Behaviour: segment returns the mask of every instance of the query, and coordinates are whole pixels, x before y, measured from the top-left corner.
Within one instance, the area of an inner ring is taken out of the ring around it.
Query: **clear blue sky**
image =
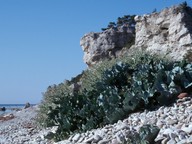
[[[99,32],[101,28],[103,28],[107,26],[109,22],[116,21],[117,17],[129,14],[137,14],[141,15],[147,13],[151,13],[155,8],[159,11],[164,8],[183,2],[182,0],[0,0],[0,103],[5,104],[24,103],[28,102],[33,103],[39,103],[42,98],[42,92],[45,92],[48,85],[59,84],[65,80],[75,76],[87,67],[83,62],[83,53],[79,43],[81,38],[84,34],[92,31]],[[192,1],[187,1],[190,6],[192,5]]]

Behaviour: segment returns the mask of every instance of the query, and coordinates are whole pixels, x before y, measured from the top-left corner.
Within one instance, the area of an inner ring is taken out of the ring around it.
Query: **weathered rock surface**
[[[192,50],[192,9],[189,7],[185,7],[181,5],[177,6],[174,6],[170,8],[167,8],[163,10],[159,13],[153,13],[149,15],[140,16],[136,16],[135,18],[136,24],[136,30],[135,47],[137,48],[141,48],[156,54],[161,54],[166,56],[174,60],[181,60],[185,58],[192,60],[192,57],[190,57]]]
[[[124,53],[130,53],[129,49],[132,44],[131,51],[136,51],[139,49],[150,52],[150,53],[164,56],[176,61],[184,59],[189,59],[187,60],[192,61],[192,9],[185,5],[182,4],[178,6],[174,6],[170,8],[167,8],[158,13],[153,13],[148,15],[138,16],[135,17],[135,21],[136,23],[135,28],[130,26],[125,26],[125,25],[120,28],[111,28],[99,33],[89,33],[84,35],[80,42],[80,44],[84,52],[84,62],[89,66],[93,65],[103,60],[121,56]]]
[[[114,57],[118,57],[118,52],[121,51],[122,48],[133,43],[135,38],[135,30],[132,26],[128,26],[124,25],[123,26],[116,28],[111,28],[99,33],[94,33],[92,32],[84,35],[80,42],[80,46],[81,45],[84,52],[84,62],[89,66],[93,65],[99,61],[105,59]]]

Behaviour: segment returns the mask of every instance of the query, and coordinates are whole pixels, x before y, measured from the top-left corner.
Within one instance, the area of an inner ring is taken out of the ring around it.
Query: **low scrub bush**
[[[49,87],[47,91],[44,95],[44,99],[41,105],[38,118],[40,123],[44,126],[58,126],[58,130],[55,136],[56,140],[63,139],[75,132],[81,132],[106,125],[110,123],[114,123],[126,117],[131,113],[135,111],[147,108],[154,108],[161,105],[168,105],[173,101],[180,92],[186,91],[190,91],[192,86],[192,64],[185,62],[170,62],[161,60],[146,54],[144,54],[137,57],[125,58],[122,60],[113,60],[106,66],[107,63],[102,65],[102,64],[84,72],[81,78],[82,85],[80,89],[74,92],[68,83],[58,85],[58,86]]]
[[[124,15],[123,17],[119,17],[117,18],[117,22],[109,22],[108,27],[107,28],[103,28],[100,30],[104,31],[111,28],[117,28],[124,25],[129,25],[130,28],[131,26],[134,30],[136,23],[134,19],[135,15]]]

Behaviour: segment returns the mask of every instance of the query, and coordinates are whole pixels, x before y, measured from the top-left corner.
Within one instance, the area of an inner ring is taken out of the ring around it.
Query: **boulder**
[[[0,108],[0,111],[6,111],[6,109],[7,108],[4,107]]]
[[[120,56],[119,55],[119,52],[125,47],[129,47],[134,43],[135,35],[135,31],[134,27],[127,25],[122,25],[122,26],[115,28],[111,28],[106,30],[102,32],[96,33],[92,32],[84,35],[81,40],[80,43],[81,46],[84,52],[84,62],[89,66],[91,66],[103,60],[104,59],[109,59]]]
[[[27,102],[24,107],[24,109],[29,108],[30,107],[30,103],[28,102]]]

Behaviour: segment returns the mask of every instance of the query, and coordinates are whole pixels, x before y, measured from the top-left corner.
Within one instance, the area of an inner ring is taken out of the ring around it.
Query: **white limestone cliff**
[[[135,17],[135,21],[136,23],[135,28],[128,26],[124,25],[121,27],[108,29],[102,32],[98,33],[94,33],[92,32],[84,35],[80,42],[84,52],[84,62],[89,66],[93,65],[105,59],[110,59],[114,57],[118,57],[126,51],[129,53],[129,49],[132,44],[132,51],[139,49],[146,51],[153,54],[160,54],[173,60],[178,61],[185,59],[192,61],[192,9],[186,5],[180,4],[182,5],[167,8],[158,13],[153,13],[148,15],[138,16]]]

